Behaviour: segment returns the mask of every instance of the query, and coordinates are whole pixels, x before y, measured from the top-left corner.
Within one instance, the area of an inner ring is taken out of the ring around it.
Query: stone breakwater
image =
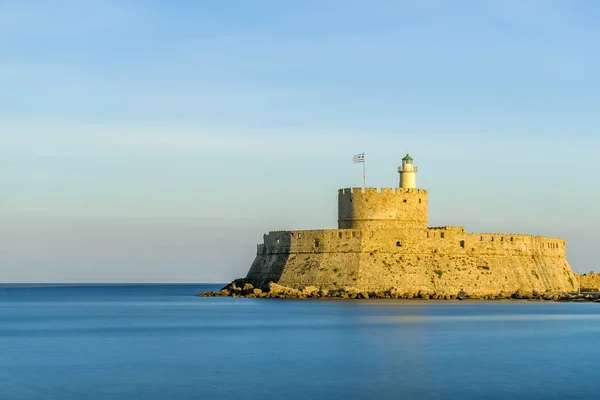
[[[378,291],[363,291],[353,288],[322,289],[312,286],[307,286],[301,290],[284,286],[271,282],[261,288],[256,288],[245,279],[238,279],[227,285],[217,292],[207,292],[198,294],[199,297],[216,297],[227,296],[237,298],[268,298],[291,299],[391,299],[456,300],[505,300],[509,299],[584,302],[600,302],[600,292],[587,293],[567,292],[549,292],[540,293],[536,291],[526,291],[518,290],[512,293],[500,292],[494,295],[482,295],[472,294],[462,291],[455,294],[440,294],[433,292],[403,292],[393,289]]]

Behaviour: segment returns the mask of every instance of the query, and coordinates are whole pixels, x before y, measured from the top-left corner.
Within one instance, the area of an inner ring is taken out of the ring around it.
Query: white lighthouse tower
[[[417,167],[413,165],[413,158],[410,157],[408,153],[402,160],[402,165],[398,167],[398,171],[400,175],[400,182],[399,187],[406,189],[412,189],[416,188],[416,179]]]

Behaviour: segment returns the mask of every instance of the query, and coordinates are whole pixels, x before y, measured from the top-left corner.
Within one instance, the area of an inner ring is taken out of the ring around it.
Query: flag
[[[361,154],[354,155],[353,158],[353,162],[355,163],[359,163],[363,162],[364,164],[365,160],[364,157],[364,153],[359,153]]]

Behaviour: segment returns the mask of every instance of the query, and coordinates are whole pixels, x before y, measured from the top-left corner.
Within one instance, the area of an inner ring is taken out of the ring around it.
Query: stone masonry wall
[[[358,230],[351,229],[271,232],[264,237],[264,243],[258,246],[256,258],[247,276],[257,287],[272,281],[289,287],[302,288],[310,285],[326,288],[351,287],[363,290],[384,290],[394,288],[401,291],[455,294],[461,290],[478,295],[495,294],[501,291],[510,292],[520,289],[530,291],[570,291],[576,288],[575,278],[566,259],[566,245],[562,239],[512,234],[484,234],[466,233],[464,227],[441,227],[424,229]]]
[[[379,191],[375,188],[347,188],[338,190],[338,227],[342,229],[392,229],[409,227],[410,228],[427,228],[428,220],[428,212],[427,191],[421,189],[383,188]]]

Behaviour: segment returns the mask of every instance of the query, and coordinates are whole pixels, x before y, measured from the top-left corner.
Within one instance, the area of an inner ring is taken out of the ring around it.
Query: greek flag
[[[353,158],[353,163],[363,163],[365,162],[364,153],[359,153],[361,154],[354,155]]]

